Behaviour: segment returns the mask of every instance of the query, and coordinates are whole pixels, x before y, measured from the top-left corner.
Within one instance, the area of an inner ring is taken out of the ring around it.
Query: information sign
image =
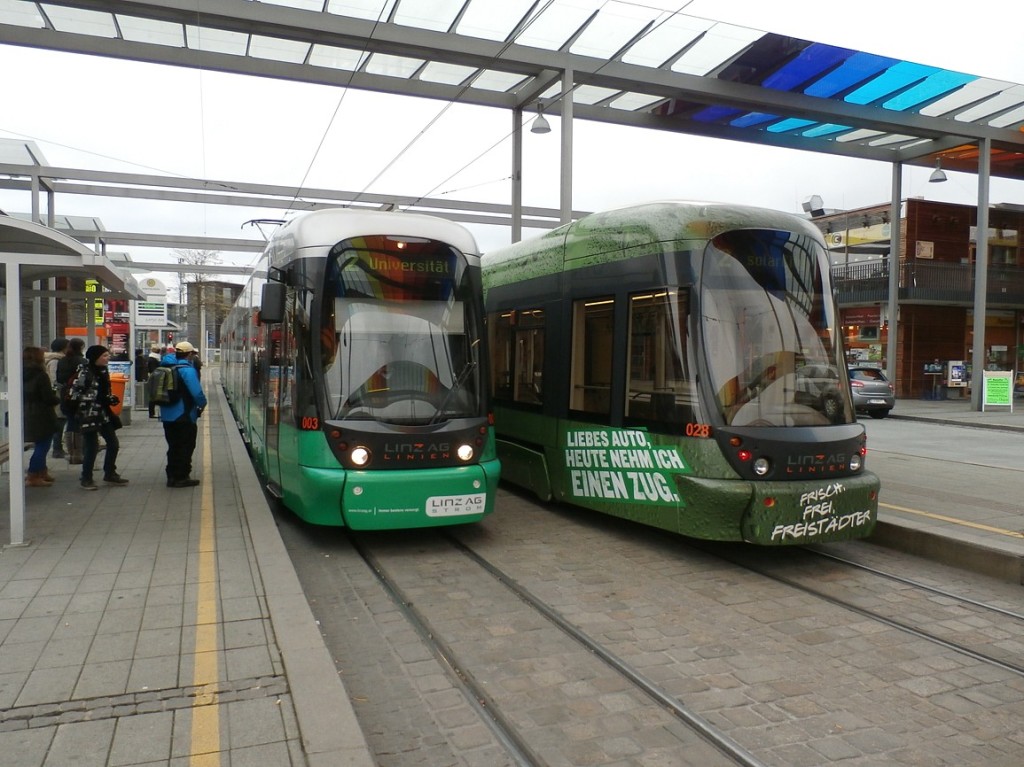
[[[1004,371],[984,371],[982,410],[988,405],[1010,407],[1012,413],[1013,402],[1012,398],[1013,388],[1013,378],[1012,373]]]

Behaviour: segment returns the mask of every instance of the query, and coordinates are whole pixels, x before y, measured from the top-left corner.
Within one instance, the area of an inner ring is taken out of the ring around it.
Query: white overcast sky
[[[456,105],[423,132],[445,103],[0,45],[0,72],[4,72],[0,138],[35,141],[51,165],[407,195],[444,196],[465,200],[509,203],[511,149],[509,112]],[[740,202],[800,213],[802,202],[815,193],[828,208],[854,208],[888,200],[892,173],[888,164],[578,121],[574,125],[574,209],[595,210],[654,199],[672,198]],[[1021,32],[1024,27],[1024,3],[1019,0],[862,0],[839,3],[828,0],[694,0],[684,11],[716,20],[1024,84]],[[57,213],[101,217],[106,229],[194,235],[259,237],[255,229],[241,229],[242,222],[255,217],[281,218],[281,211],[66,196],[58,196]],[[524,204],[559,207],[557,120],[552,120],[553,132],[544,136],[524,133]],[[950,173],[946,184],[927,184],[929,169],[909,168],[904,172],[903,195],[972,204],[977,198],[977,180],[973,175]],[[1024,185],[994,178],[990,201],[1024,203]],[[484,251],[509,241],[505,228],[471,227]],[[29,211],[28,194],[0,191],[0,210]],[[166,251],[131,250],[135,261],[170,260]],[[223,263],[250,263],[252,256],[224,253]],[[649,0],[646,4],[677,8],[683,0]],[[422,131],[423,135],[389,168],[397,153]]]

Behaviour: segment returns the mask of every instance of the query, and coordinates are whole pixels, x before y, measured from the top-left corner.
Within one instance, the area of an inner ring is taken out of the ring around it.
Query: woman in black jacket
[[[23,352],[23,391],[24,437],[25,441],[34,443],[34,449],[29,461],[26,483],[27,487],[47,487],[53,484],[54,478],[49,474],[46,460],[57,425],[57,419],[55,407],[60,401],[45,367],[44,350],[39,347],[26,347]]]

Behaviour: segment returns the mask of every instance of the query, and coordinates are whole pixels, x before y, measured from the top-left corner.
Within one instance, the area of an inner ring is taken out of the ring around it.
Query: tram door
[[[266,385],[263,389],[264,435],[265,441],[264,447],[266,459],[265,469],[268,483],[273,487],[281,488],[279,447],[280,431],[280,406],[282,390],[282,373],[285,357],[283,353],[287,335],[285,331],[286,323],[273,325],[268,340],[267,353],[268,363]]]
[[[284,321],[274,327],[270,337],[268,383],[265,391],[264,404],[266,420],[265,443],[267,462],[266,467],[268,480],[271,484],[283,489],[282,464],[286,467],[297,463],[297,432],[295,427],[294,406],[296,343],[296,313],[297,292],[292,288],[288,288]]]

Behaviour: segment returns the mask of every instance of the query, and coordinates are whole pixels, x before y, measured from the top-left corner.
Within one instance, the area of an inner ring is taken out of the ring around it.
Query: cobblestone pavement
[[[721,729],[766,764],[798,767],[802,765],[1018,765],[1024,758],[1024,740],[1015,724],[1024,714],[1024,679],[738,568],[657,531],[562,508],[555,511],[503,490],[500,513],[478,525],[455,529],[457,536],[692,710]],[[386,569],[394,572],[410,600],[454,653],[461,670],[479,682],[547,764],[688,764],[684,728],[622,679],[606,671],[438,535],[376,535],[370,544]],[[316,566],[324,580],[335,582],[345,609],[333,620],[335,604],[312,604],[339,663],[372,749],[394,745],[388,732],[427,732],[429,744],[406,738],[404,749],[390,749],[380,763],[395,767],[424,767],[430,764],[498,764],[496,746],[459,698],[453,683],[340,537],[316,543]],[[914,615],[958,638],[998,646],[1007,656],[1024,655],[1023,627],[989,620],[874,577],[843,577],[843,584],[864,602],[900,615]],[[957,572],[958,581],[1024,610],[1020,588]],[[821,581],[841,579],[832,567],[824,566]],[[779,550],[777,568],[786,571],[785,552]],[[314,587],[298,564],[308,595]]]

